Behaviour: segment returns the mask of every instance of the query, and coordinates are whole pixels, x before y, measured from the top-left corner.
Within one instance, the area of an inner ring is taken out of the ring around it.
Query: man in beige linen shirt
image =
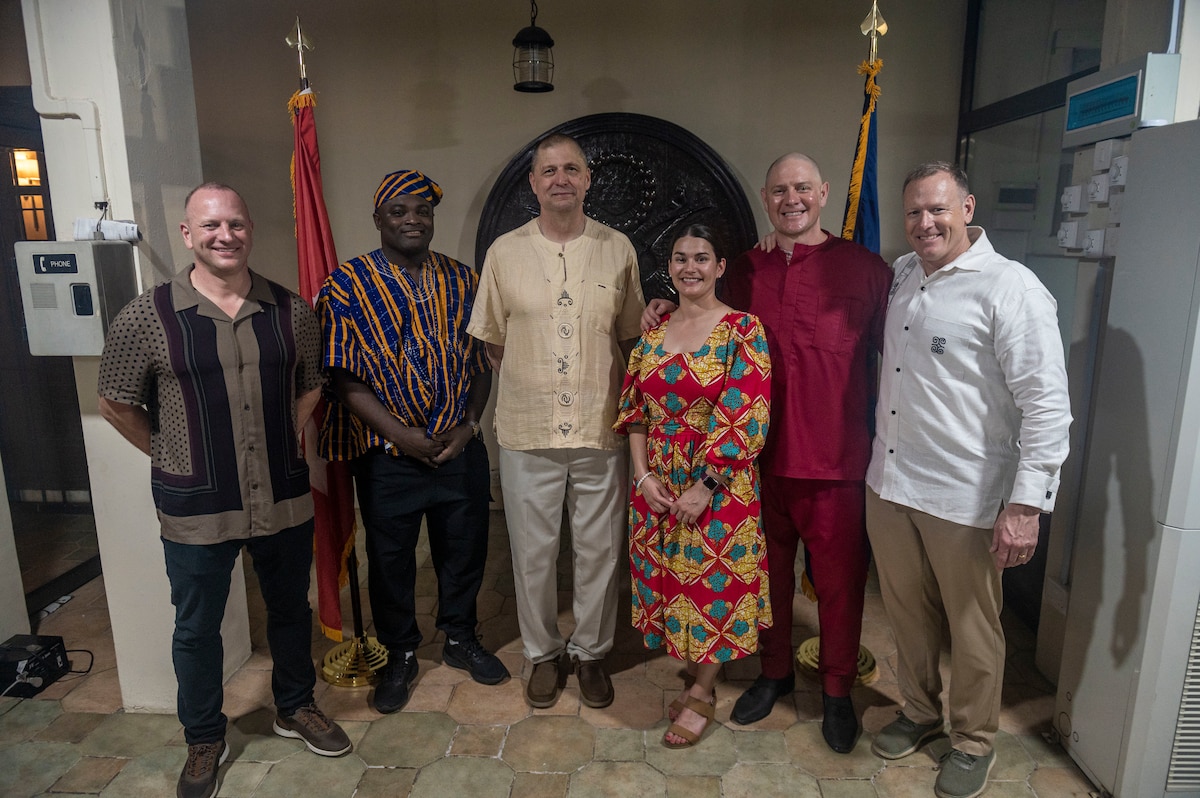
[[[498,381],[496,425],[502,486],[513,558],[519,623],[526,657],[534,664],[526,686],[526,700],[535,708],[554,705],[571,669],[578,673],[582,701],[590,707],[608,706],[614,693],[601,661],[612,646],[615,627],[617,566],[624,560],[627,458],[621,439],[611,431],[628,348],[637,337],[643,304],[636,252],[626,236],[584,216],[583,203],[592,179],[582,149],[572,138],[555,134],[544,139],[535,147],[529,181],[540,207],[540,216],[495,240],[487,253],[468,333],[484,341]],[[556,568],[564,500],[570,524],[574,563],[573,606],[576,626],[568,641],[558,631]]]

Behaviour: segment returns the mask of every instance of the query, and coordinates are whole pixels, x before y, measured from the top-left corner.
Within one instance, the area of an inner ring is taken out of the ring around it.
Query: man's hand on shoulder
[[[761,250],[768,253],[774,250],[778,245],[777,233],[773,230],[761,238],[756,247]]]
[[[993,540],[990,550],[998,571],[1028,563],[1035,553],[1039,537],[1040,509],[1028,505],[1011,503],[1006,505],[995,522]]]
[[[660,324],[663,316],[676,310],[678,306],[669,300],[661,298],[656,298],[649,301],[641,317],[640,325],[643,332],[644,332]]]

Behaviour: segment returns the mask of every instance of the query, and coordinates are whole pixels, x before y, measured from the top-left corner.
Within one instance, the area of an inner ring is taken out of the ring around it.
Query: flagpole
[[[350,585],[353,637],[331,648],[323,659],[321,677],[334,686],[363,687],[377,682],[377,673],[387,662],[387,649],[375,639],[365,636],[354,539],[354,515],[352,482],[346,462],[328,462],[315,453],[316,426],[311,419],[305,430],[305,443],[313,484],[315,518],[314,541],[318,588],[318,617],[325,635],[342,640],[340,600],[342,561],[345,565],[346,582]],[[289,103],[296,138],[292,172],[301,292],[307,301],[314,303],[324,279],[338,266],[323,196],[313,110],[315,103],[305,65],[305,50],[314,49],[297,16],[294,30],[285,40],[297,55],[300,88]]]
[[[873,0],[870,12],[860,26],[861,33],[870,38],[869,59],[858,67],[859,74],[866,75],[863,111],[851,174],[843,225],[842,238],[853,240],[877,252],[879,248],[878,237],[878,206],[874,181],[875,169],[875,108],[879,90],[875,80],[883,64],[878,57],[878,39],[887,33],[888,27],[878,9],[878,0]],[[819,677],[820,635],[801,642],[796,657],[798,670],[811,676]],[[856,686],[870,684],[879,677],[876,658],[860,640],[857,662]],[[808,553],[805,549],[805,572],[801,581],[801,590],[811,601],[819,601],[809,574]],[[873,224],[870,240],[859,222],[860,213]]]
[[[869,63],[873,64],[877,59],[878,38],[886,34],[888,30],[887,24],[879,12],[877,0],[873,0],[871,11],[860,27],[861,32],[870,37]]]
[[[306,72],[306,66],[304,58],[304,50],[313,48],[311,42],[303,33],[300,19],[297,15],[294,33],[284,40],[289,46],[295,48],[297,52],[298,65],[301,91],[309,90],[310,85]]]
[[[887,33],[889,27],[879,11],[877,0],[873,0],[871,10],[860,26],[860,33],[870,38],[869,60],[861,63],[857,71],[866,77],[863,109],[847,195],[846,208],[843,220],[842,237],[861,244],[878,253],[880,246],[879,233],[878,200],[876,185],[876,102],[881,92],[876,79],[883,65],[878,55],[878,39]]]

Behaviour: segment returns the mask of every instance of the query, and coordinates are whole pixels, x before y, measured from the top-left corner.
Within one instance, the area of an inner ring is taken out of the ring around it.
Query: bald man
[[[809,571],[817,594],[821,639],[819,667],[824,702],[823,737],[832,750],[844,754],[852,750],[861,730],[849,695],[856,677],[868,556],[864,517],[864,478],[870,454],[870,417],[874,386],[874,355],[880,349],[891,271],[883,260],[865,248],[824,231],[819,220],[830,190],[813,158],[791,152],[777,159],[769,168],[760,195],[773,229],[773,249],[754,248],[738,257],[727,274],[723,299],[735,308],[755,314],[765,325],[773,366],[771,433],[759,461],[763,479],[763,514],[774,625],[760,633],[761,674],[737,701],[730,717],[739,724],[751,724],[769,715],[776,701],[794,691],[792,626],[796,555],[801,541],[806,546]],[[646,316],[671,308],[655,301]]]

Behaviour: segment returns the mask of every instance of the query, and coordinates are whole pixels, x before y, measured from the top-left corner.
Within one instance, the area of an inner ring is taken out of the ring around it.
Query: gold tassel
[[[316,108],[316,94],[310,90],[301,90],[294,93],[289,99],[287,105],[288,111],[294,126],[296,116],[301,108]],[[290,161],[289,173],[290,177],[290,183],[293,197],[292,210],[294,222],[296,218],[296,191],[295,168],[295,155],[294,151]],[[298,237],[298,231],[294,226],[294,236]]]
[[[858,74],[868,75],[864,92],[870,96],[868,107],[860,122],[860,132],[854,160],[849,188],[848,207],[855,209],[854,214],[847,214],[841,236],[845,240],[853,239],[857,218],[857,210],[860,198],[871,116],[875,109],[877,100],[881,90],[874,80],[882,67],[882,59],[876,59],[871,65],[864,61],[858,66]]]

